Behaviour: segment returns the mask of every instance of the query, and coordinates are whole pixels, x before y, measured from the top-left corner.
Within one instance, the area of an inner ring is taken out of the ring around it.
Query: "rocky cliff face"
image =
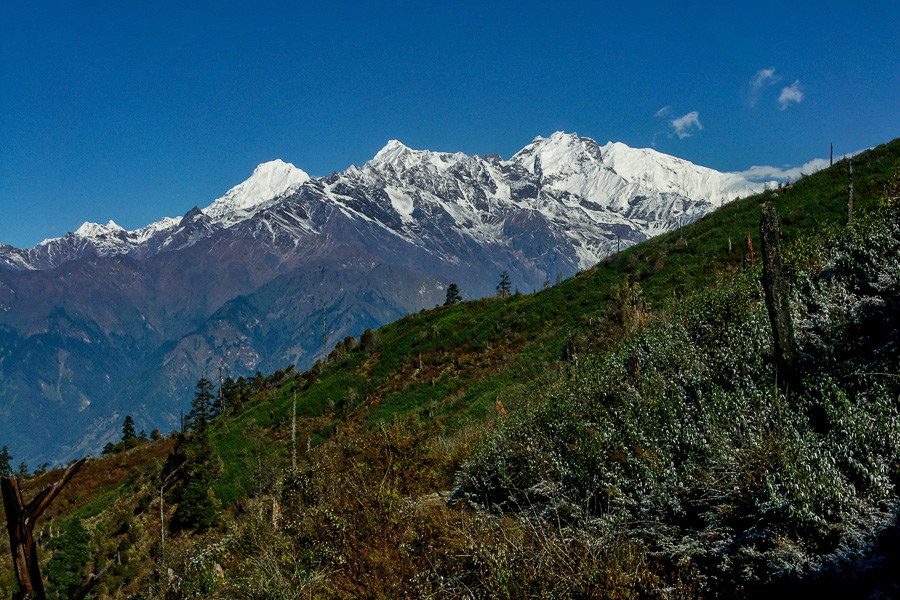
[[[443,301],[445,285],[454,281],[468,298],[491,294],[501,271],[509,270],[514,285],[526,293],[558,275],[589,267],[609,253],[702,216],[728,200],[757,191],[762,186],[655,152],[611,143],[604,146],[573,134],[557,133],[534,141],[509,159],[413,150],[394,140],[365,165],[317,179],[282,161],[261,164],[250,178],[204,209],[194,208],[179,218],[166,218],[133,232],[115,225],[86,224],[74,232],[26,250],[0,245],[0,437],[28,462],[62,460],[97,449],[118,435],[122,418],[131,413],[140,428],[174,427],[180,408],[187,406],[197,379],[220,368],[234,377],[288,366],[306,367],[321,354],[321,311],[323,302],[329,309],[329,340],[335,341]]]

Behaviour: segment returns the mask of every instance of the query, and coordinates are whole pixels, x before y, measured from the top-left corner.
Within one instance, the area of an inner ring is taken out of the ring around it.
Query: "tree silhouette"
[[[176,485],[173,490],[173,499],[178,505],[170,523],[171,530],[176,531],[186,530],[203,531],[217,525],[219,517],[219,505],[212,491],[213,485],[219,474],[219,459],[205,429],[201,429],[193,436],[180,440],[175,450],[170,456],[164,468],[164,473],[178,472]]]
[[[375,332],[371,328],[367,328],[361,336],[360,341],[360,345],[363,351],[369,350],[375,347],[377,342],[377,338]]]
[[[510,296],[511,288],[511,281],[509,276],[508,271],[504,270],[500,276],[500,281],[496,288],[496,294],[498,298],[502,298]]]
[[[136,437],[134,421],[130,415],[126,416],[123,422],[122,433],[122,441],[127,443],[131,439]]]
[[[8,477],[13,475],[13,471],[11,466],[11,462],[12,458],[8,450],[8,446],[3,446],[0,450],[0,477]]]
[[[198,382],[196,388],[195,396],[192,402],[192,409],[189,415],[191,426],[195,431],[200,430],[205,430],[214,416],[213,410],[215,397],[212,392],[213,386],[212,382],[203,377]]]
[[[452,306],[462,301],[462,297],[461,296],[458,288],[455,283],[451,283],[447,289],[446,296],[446,300],[443,306]]]

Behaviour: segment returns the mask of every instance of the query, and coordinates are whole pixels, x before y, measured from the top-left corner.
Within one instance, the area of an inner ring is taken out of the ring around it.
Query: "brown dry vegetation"
[[[111,565],[95,594],[99,598],[198,597],[211,598],[702,598],[704,577],[692,560],[666,557],[627,533],[629,523],[612,526],[578,516],[592,513],[579,507],[539,507],[518,506],[516,511],[446,504],[462,467],[498,438],[505,421],[523,414],[527,399],[574,375],[573,358],[617,347],[656,319],[666,319],[663,303],[742,268],[741,237],[754,228],[760,202],[776,200],[770,192],[767,197],[740,201],[683,230],[689,245],[673,233],[624,252],[622,263],[608,261],[563,283],[529,296],[481,300],[410,315],[380,330],[374,348],[337,352],[329,363],[298,375],[289,370],[246,382],[237,403],[213,424],[211,464],[223,475],[213,486],[221,516],[219,525],[201,535],[186,531],[167,538],[165,566],[160,555],[157,481],[161,463],[175,450],[175,439],[148,443],[125,453],[89,461],[40,524],[55,529],[69,516],[81,514],[93,533],[93,570]],[[779,197],[786,227],[794,231],[812,217],[801,210],[806,196],[843,189],[838,171],[808,178]],[[742,512],[778,460],[777,444],[739,454],[744,493],[733,510]],[[610,445],[598,459],[616,466],[661,463],[660,452],[645,443]],[[640,355],[625,358],[621,387],[630,387],[648,376]],[[291,402],[298,397],[298,470],[291,471]],[[0,593],[10,592],[8,548],[0,548]],[[25,481],[26,498],[59,475],[59,470]],[[554,498],[553,490],[529,489],[524,497]],[[561,451],[576,453],[585,440],[560,444]],[[871,161],[875,180],[900,149],[886,162]],[[175,506],[167,491],[165,520],[170,522]],[[734,237],[735,251],[727,253],[727,237]],[[538,450],[531,455],[540,463],[546,454]],[[504,405],[506,418],[494,406]]]

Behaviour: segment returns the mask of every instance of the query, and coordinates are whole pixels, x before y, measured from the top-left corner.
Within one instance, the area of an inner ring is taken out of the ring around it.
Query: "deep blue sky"
[[[900,137],[900,3],[895,0],[790,2],[590,2],[366,3],[180,2],[65,1],[4,0],[0,10],[0,242],[25,247],[75,229],[84,221],[114,221],[130,229],[207,204],[250,175],[256,164],[279,157],[317,176],[367,161],[392,137],[414,148],[509,156],[534,138],[558,130],[660,150],[720,170],[744,170],[753,165],[796,165],[828,154],[829,142],[842,154]]]

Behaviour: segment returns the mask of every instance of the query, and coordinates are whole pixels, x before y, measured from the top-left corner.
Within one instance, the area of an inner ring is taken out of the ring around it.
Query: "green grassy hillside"
[[[878,434],[871,453],[866,435],[894,419],[896,395],[893,385],[872,385],[868,396],[841,377],[873,370],[897,377],[895,354],[865,359],[885,344],[851,344],[854,318],[894,318],[865,308],[863,300],[878,294],[824,283],[827,270],[843,269],[840,281],[879,281],[895,256],[890,253],[891,229],[858,229],[846,235],[846,161],[781,189],[732,203],[681,230],[647,241],[559,284],[530,294],[477,300],[412,314],[357,340],[342,340],[325,362],[302,374],[290,369],[234,383],[225,409],[205,432],[149,443],[88,464],[105,472],[115,460],[133,465],[120,481],[83,479],[76,495],[41,526],[59,532],[75,514],[92,530],[91,568],[111,565],[96,591],[97,597],[160,597],[166,587],[185,597],[516,597],[554,594],[558,597],[703,596],[734,593],[828,561],[877,520],[878,507],[894,502],[895,445]],[[775,390],[758,290],[759,213],[767,201],[780,211],[799,314],[816,392],[801,398],[783,398]],[[856,214],[873,213],[891,176],[900,170],[900,140],[854,158]],[[819,460],[832,461],[834,485],[818,484],[813,475],[774,477],[786,467],[804,473],[822,470]],[[158,482],[166,481],[163,516],[170,536],[161,552]],[[8,550],[2,547],[0,591],[11,592]],[[752,549],[735,531],[764,532]],[[58,472],[26,482],[26,497]],[[442,494],[455,488],[461,494],[451,510]],[[292,410],[296,397],[297,443],[292,445]],[[876,237],[883,251],[859,254]],[[895,303],[889,284],[882,300]],[[298,470],[291,469],[293,447],[297,453]]]

